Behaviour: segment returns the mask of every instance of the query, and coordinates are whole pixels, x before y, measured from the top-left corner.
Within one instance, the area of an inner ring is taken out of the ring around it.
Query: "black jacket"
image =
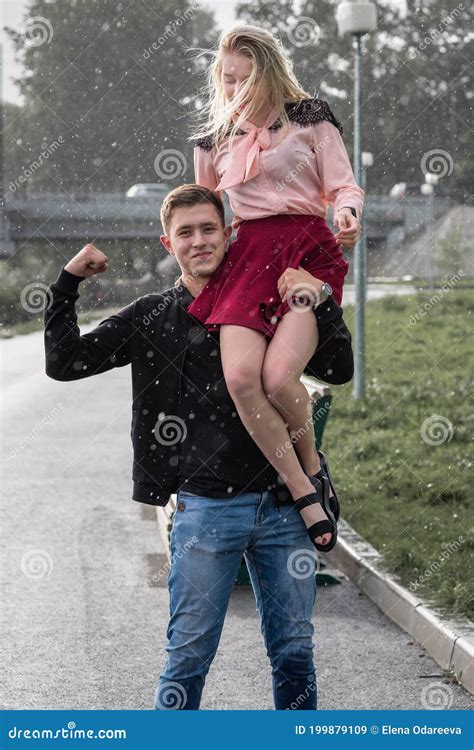
[[[93,376],[131,363],[133,393],[131,435],[133,446],[133,500],[163,507],[177,488],[177,470],[179,459],[179,442],[159,438],[161,431],[179,429],[183,367],[191,321],[187,308],[194,298],[183,285],[160,293],[144,295],[100,323],[94,330],[81,336],[74,305],[79,297],[78,286],[83,279],[68,272],[63,267],[56,281],[51,285],[49,304],[44,314],[45,336],[46,374],[54,380],[71,381]],[[350,334],[342,319],[342,309],[331,299],[318,306],[315,312],[318,320],[319,346],[304,372],[327,382],[338,384],[348,382],[353,376],[353,359]]]

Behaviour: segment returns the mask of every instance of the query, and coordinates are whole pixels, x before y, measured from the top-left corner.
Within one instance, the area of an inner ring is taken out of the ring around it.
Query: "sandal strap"
[[[321,466],[319,472],[314,476],[321,480],[323,476],[327,479],[330,488],[333,494],[331,498],[328,497],[329,505],[335,517],[336,522],[339,518],[340,514],[340,505],[339,501],[331,476],[329,472],[329,468],[326,456],[322,451],[318,450]]]
[[[325,533],[329,533],[334,534],[334,527],[331,521],[326,519],[316,522],[306,529],[312,538],[316,538],[325,534]]]
[[[303,508],[317,504],[321,504],[318,493],[314,492],[304,496],[300,498],[294,502],[295,507],[299,510],[303,509]]]
[[[326,553],[332,550],[336,544],[337,540],[337,534],[333,533],[331,540],[327,545],[323,545],[316,543],[313,540],[313,543],[317,550]]]

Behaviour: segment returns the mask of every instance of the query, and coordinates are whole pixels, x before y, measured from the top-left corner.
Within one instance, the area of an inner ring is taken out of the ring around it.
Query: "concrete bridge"
[[[15,244],[29,239],[40,240],[86,240],[92,236],[104,239],[153,239],[161,235],[161,225],[159,217],[160,202],[155,199],[129,198],[121,194],[57,194],[45,193],[28,196],[10,193],[6,196],[3,226],[0,226],[0,245],[3,257],[7,257],[15,248]],[[408,236],[413,236],[424,229],[429,221],[431,208],[428,200],[424,196],[399,199],[383,196],[367,194],[364,218],[368,244],[374,247],[382,245],[388,248],[398,247]],[[434,219],[438,218],[453,205],[448,198],[433,198]],[[228,205],[226,212],[230,222],[231,215]]]

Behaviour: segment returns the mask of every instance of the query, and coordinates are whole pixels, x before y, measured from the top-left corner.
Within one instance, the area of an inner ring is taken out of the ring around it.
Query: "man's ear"
[[[162,244],[168,252],[172,255],[174,255],[174,253],[171,247],[171,245],[170,238],[166,235],[160,235],[160,240]]]
[[[232,233],[232,228],[229,224],[229,226],[225,226],[224,230],[224,234],[226,241],[228,241]]]

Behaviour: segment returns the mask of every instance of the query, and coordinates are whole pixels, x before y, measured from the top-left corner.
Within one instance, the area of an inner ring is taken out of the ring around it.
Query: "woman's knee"
[[[288,367],[283,364],[275,366],[264,366],[262,374],[262,383],[265,394],[270,401],[280,401],[290,397],[294,394],[297,387],[297,378],[293,372]]]
[[[225,377],[226,383],[229,393],[234,400],[238,400],[262,391],[262,386],[261,373],[254,367],[246,363],[242,363],[225,372]]]

